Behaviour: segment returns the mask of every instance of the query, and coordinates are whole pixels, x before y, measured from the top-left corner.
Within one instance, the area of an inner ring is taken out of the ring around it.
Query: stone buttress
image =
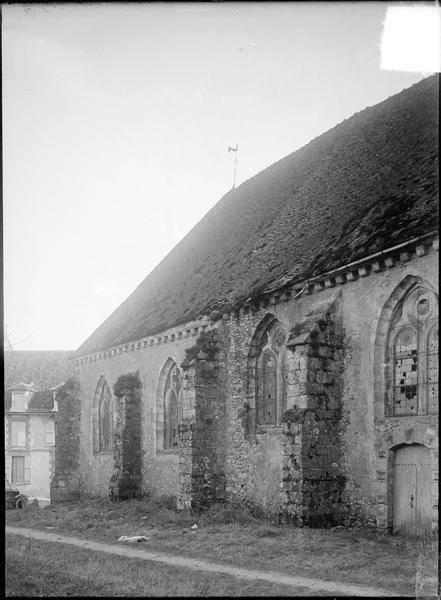
[[[311,313],[293,329],[287,343],[289,349],[287,369],[287,409],[282,417],[284,438],[280,512],[280,520],[311,526],[336,525],[342,522],[343,495],[345,482],[341,466],[340,424],[342,411],[343,371],[343,336],[340,313],[335,303],[330,307]]]
[[[216,501],[222,501],[225,497],[225,472],[224,468],[225,448],[224,422],[225,418],[225,356],[221,348],[221,335],[216,331],[204,332],[196,341],[196,345],[186,351],[187,356],[182,365],[184,376],[184,416],[179,444],[179,464],[180,470],[177,499],[178,508],[206,507]]]

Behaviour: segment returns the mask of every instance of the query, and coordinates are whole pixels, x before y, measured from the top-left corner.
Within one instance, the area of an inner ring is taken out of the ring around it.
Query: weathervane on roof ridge
[[[238,145],[236,142],[236,147],[234,148],[230,146],[228,146],[228,153],[233,152],[235,153],[234,166],[233,185],[233,190],[235,187],[236,179],[236,175],[238,158],[237,157]]]

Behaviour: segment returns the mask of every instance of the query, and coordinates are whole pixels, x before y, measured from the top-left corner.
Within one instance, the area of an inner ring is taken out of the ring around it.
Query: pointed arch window
[[[285,407],[286,401],[285,363],[286,355],[285,349],[286,333],[282,325],[277,321],[273,321],[262,335],[257,350],[257,354],[255,378],[255,400],[256,426],[276,426]]]
[[[387,374],[386,407],[388,416],[408,416],[438,412],[438,301],[435,293],[421,286],[412,290],[397,306],[394,312],[389,330],[386,354],[386,370]]]
[[[112,395],[109,384],[104,377],[101,377],[97,385],[94,397],[93,416],[93,444],[95,453],[112,451],[113,437],[113,410]]]
[[[177,450],[183,415],[183,400],[182,379],[180,371],[176,364],[173,360],[169,359],[163,369],[160,378],[158,389],[156,424],[157,450]]]

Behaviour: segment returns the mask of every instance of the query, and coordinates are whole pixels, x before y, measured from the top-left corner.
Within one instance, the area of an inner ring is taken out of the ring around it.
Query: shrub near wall
[[[114,431],[114,473],[112,477],[111,484],[119,499],[124,499],[141,495],[142,471],[142,441],[141,388],[142,388],[138,372],[120,376],[114,386],[114,394],[116,398],[116,419]]]

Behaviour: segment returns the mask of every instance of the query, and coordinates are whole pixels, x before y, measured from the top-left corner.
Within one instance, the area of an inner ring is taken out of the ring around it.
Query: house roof
[[[8,391],[36,391],[34,386],[33,383],[27,384],[23,383],[19,383],[19,384],[13,386],[9,388],[8,387]]]
[[[135,290],[80,347],[74,355],[83,355],[151,335],[217,310],[225,311],[239,305],[250,296],[257,296],[268,287],[298,282],[429,232],[436,228],[438,216],[438,76],[434,75],[372,107],[366,108],[227,193],[160,263]]]
[[[37,392],[28,405],[36,410],[46,410],[49,405],[47,399],[43,401],[42,390],[49,390],[52,403],[52,393],[50,389],[68,379],[72,373],[72,366],[67,358],[71,355],[71,351],[4,351],[5,390],[5,410],[9,410],[11,405],[11,392],[18,389],[24,389]],[[16,383],[24,380],[31,383]]]
[[[27,404],[26,413],[37,412],[50,412],[54,409],[53,390],[36,390],[33,388],[28,390],[33,392]],[[15,386],[6,391],[5,398],[5,411],[7,412],[11,410],[12,406],[12,392],[22,388]],[[61,387],[61,385],[56,387]]]

